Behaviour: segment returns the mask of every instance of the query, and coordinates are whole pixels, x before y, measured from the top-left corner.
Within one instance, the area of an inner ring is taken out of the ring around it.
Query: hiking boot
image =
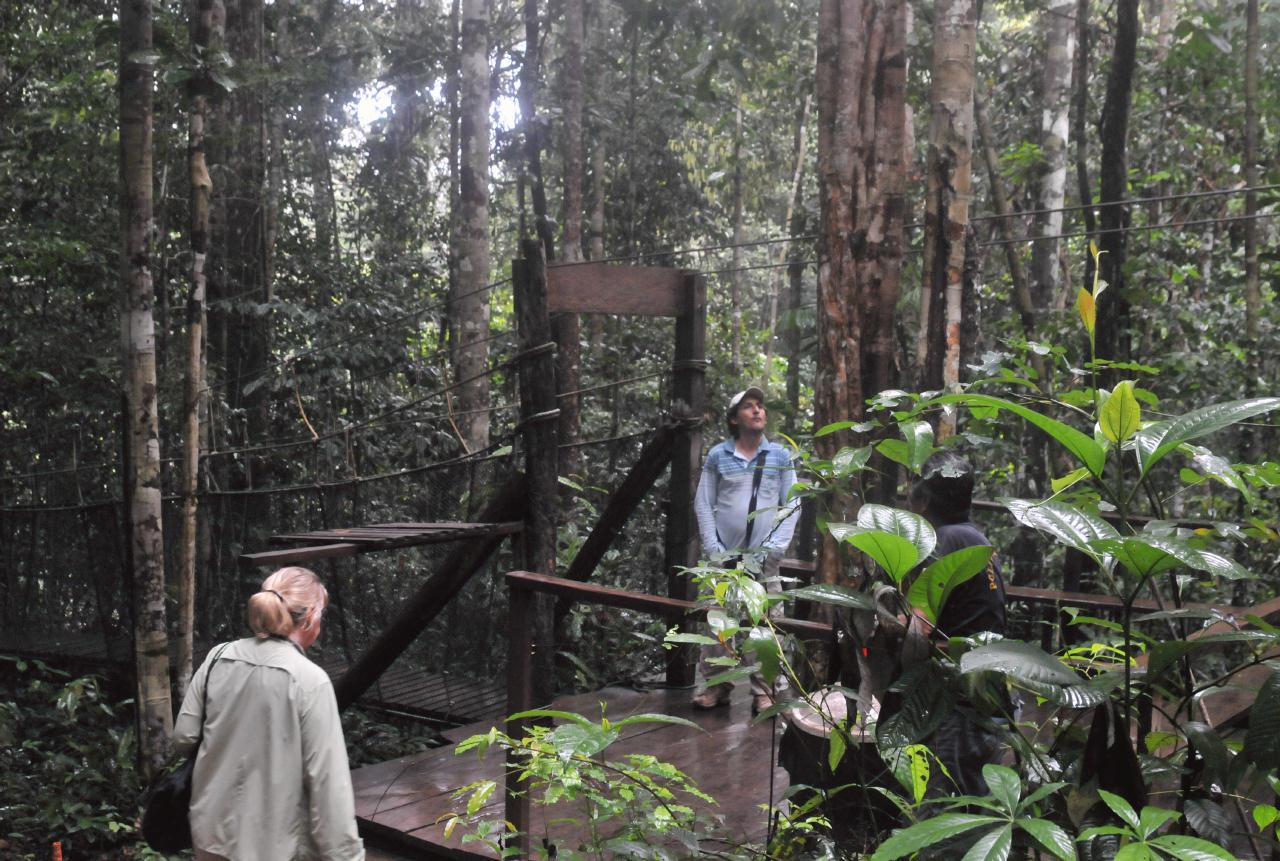
[[[707,710],[722,707],[729,705],[733,687],[729,684],[725,683],[707,688],[692,698],[691,703],[696,709]]]

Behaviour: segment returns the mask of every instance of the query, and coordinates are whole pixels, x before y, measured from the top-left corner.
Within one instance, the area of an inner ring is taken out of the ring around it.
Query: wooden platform
[[[753,725],[750,721],[750,699],[746,685],[739,684],[730,708],[699,713],[691,708],[689,690],[657,690],[645,692],[619,687],[558,700],[552,707],[598,718],[601,702],[612,720],[640,713],[661,713],[694,719],[704,730],[650,724],[631,727],[605,755],[613,760],[627,753],[646,753],[679,767],[719,803],[714,808],[695,801],[694,808],[719,821],[711,849],[748,842],[763,843],[769,825],[761,806],[769,803],[771,778],[775,802],[789,785],[785,771],[771,767],[771,723]],[[455,756],[455,742],[489,729],[493,722],[481,722],[445,732],[453,744],[420,754],[358,769],[352,772],[360,830],[382,845],[394,844],[423,858],[473,859],[494,857],[473,842],[462,848],[460,828],[445,839],[443,819],[463,805],[451,797],[455,789],[480,780],[502,780],[503,753],[496,750],[481,760],[472,753]],[[582,813],[566,803],[549,808],[534,803],[532,832],[539,843],[543,837],[567,848],[577,844],[586,833]],[[500,788],[482,813],[488,818],[500,819],[504,813]]]
[[[277,544],[300,544],[305,546],[262,552],[241,554],[238,563],[247,568],[305,563],[321,559],[349,557],[364,553],[481,538],[509,535],[521,531],[523,524],[519,521],[473,523],[449,521],[445,522],[398,522],[315,531],[278,534],[271,536],[271,542]]]
[[[455,724],[500,720],[505,714],[505,689],[501,683],[455,673],[433,673],[392,665],[358,702],[363,704],[407,713],[445,723]],[[122,639],[108,642],[97,633],[49,633],[22,635],[6,633],[0,639],[0,653],[45,661],[54,666],[77,672],[131,671],[132,654],[130,644]],[[348,663],[332,650],[328,656],[319,651],[313,658],[335,680],[345,672]],[[195,664],[202,662],[210,646],[198,643],[195,649]]]

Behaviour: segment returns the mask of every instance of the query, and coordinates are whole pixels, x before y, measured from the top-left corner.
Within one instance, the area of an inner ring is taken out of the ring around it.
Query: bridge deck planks
[[[689,704],[689,690],[638,691],[620,687],[558,700],[552,707],[591,716],[599,714],[599,704],[604,702],[607,716],[616,721],[631,714],[654,712],[690,718],[703,729],[643,723],[626,729],[607,755],[614,759],[629,753],[646,753],[677,766],[719,802],[715,809],[695,800],[693,806],[701,812],[723,818],[721,846],[746,841],[763,842],[768,824],[759,806],[768,802],[772,775],[776,799],[788,785],[785,771],[771,768],[770,724],[751,725],[746,685],[739,685],[731,708],[696,713]],[[489,858],[474,842],[462,848],[460,830],[445,838],[445,818],[462,806],[452,798],[453,790],[482,779],[502,781],[502,752],[493,750],[483,761],[472,754],[456,756],[452,745],[413,756],[354,770],[357,813],[363,828],[430,856]],[[564,803],[550,809],[534,804],[533,825],[535,835],[571,845],[585,833],[580,813]],[[492,722],[481,722],[446,732],[453,742],[487,730]],[[495,793],[484,813],[496,818],[503,814],[501,793]]]

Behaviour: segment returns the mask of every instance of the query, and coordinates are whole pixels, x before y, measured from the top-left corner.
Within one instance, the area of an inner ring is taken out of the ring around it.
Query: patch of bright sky
[[[380,82],[374,82],[358,90],[355,95],[354,111],[357,125],[343,129],[340,142],[345,146],[356,147],[364,143],[373,125],[386,118],[391,107],[393,88]],[[512,130],[519,122],[519,106],[516,98],[506,95],[500,95],[491,106],[491,122],[497,130]],[[441,99],[440,84],[432,91],[432,99],[437,100]]]

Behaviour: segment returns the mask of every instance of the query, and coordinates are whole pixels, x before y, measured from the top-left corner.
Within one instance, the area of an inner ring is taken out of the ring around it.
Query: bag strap
[[[225,650],[231,645],[231,641],[222,645],[214,655],[210,663],[206,676],[205,684],[202,693],[202,715],[201,720],[200,735],[197,739],[193,752],[198,751],[203,738],[204,723],[207,718],[207,709],[209,680],[212,674],[213,669]]]
[[[757,506],[759,490],[762,480],[767,453],[763,448],[753,460],[752,464],[754,472],[747,514],[747,522],[743,545],[744,549],[749,548],[755,520],[752,516],[756,510]]]

